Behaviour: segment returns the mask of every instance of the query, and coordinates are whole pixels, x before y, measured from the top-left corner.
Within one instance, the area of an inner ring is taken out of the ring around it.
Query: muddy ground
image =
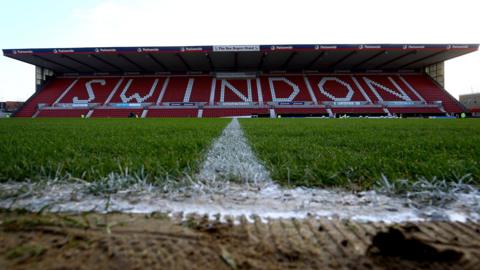
[[[132,214],[85,214],[81,215],[39,214],[12,212],[2,212],[0,216],[0,269],[419,269],[480,269],[480,223],[460,223],[441,221],[387,225],[383,223],[364,223],[333,219],[277,219],[264,223],[254,217],[255,223],[249,223],[246,218],[222,223],[195,216],[171,218],[163,214],[136,215]]]

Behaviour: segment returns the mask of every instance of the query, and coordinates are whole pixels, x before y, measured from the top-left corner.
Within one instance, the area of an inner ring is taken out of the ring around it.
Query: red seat
[[[322,114],[328,114],[327,110],[324,108],[293,108],[282,107],[278,108],[275,108],[275,112],[278,116],[278,114],[283,115],[297,115]]]
[[[391,113],[400,114],[439,114],[443,113],[439,108],[435,107],[398,107],[396,108],[388,108],[388,109]]]
[[[137,115],[140,117],[143,111],[143,109],[120,109],[113,108],[109,109],[95,109],[92,114],[91,117],[100,118],[128,118],[132,112]]]
[[[269,110],[264,108],[208,108],[203,110],[203,117],[223,117],[242,116],[263,115],[269,115]]]
[[[433,80],[427,76],[423,75],[403,75],[406,81],[407,81],[413,86],[418,89],[420,93],[426,100],[431,102],[438,101],[442,101],[442,104],[445,110],[450,113],[460,113],[464,111],[464,109],[460,103],[446,91],[438,86]]]
[[[79,118],[83,115],[84,116],[86,116],[88,112],[88,109],[48,109],[44,110],[40,110],[38,115],[36,116],[38,117],[55,118],[53,117],[66,118]]]
[[[445,113],[458,113],[465,110],[458,101],[425,74],[353,74],[349,75],[327,74],[285,75],[262,75],[257,78],[239,79],[217,79],[209,75],[170,76],[98,77],[54,78],[40,91],[30,98],[15,116],[22,117],[31,117],[37,112],[38,104],[46,104],[48,108],[58,103],[87,103],[99,105],[115,103],[132,103],[155,104],[159,101],[161,106],[149,109],[147,117],[197,117],[199,106],[215,105],[215,108],[206,108],[203,113],[203,117],[214,117],[252,115],[269,115],[269,109],[264,107],[267,103],[275,108],[277,114],[326,114],[326,108],[310,107],[315,104],[331,106],[333,113],[370,114],[384,114],[383,105],[387,106],[394,113],[420,113],[430,114],[434,112]],[[114,108],[110,109],[94,109],[93,117],[127,117],[130,112],[141,114],[143,109]],[[188,102],[194,107],[188,108],[171,108],[169,103],[181,103]],[[438,101],[442,104],[435,109],[421,104],[431,104]],[[54,117],[55,113],[40,112],[40,116],[50,115]],[[373,104],[382,104],[382,106],[368,106]],[[404,107],[397,103],[404,103]],[[240,108],[231,108],[238,105]]]
[[[197,117],[198,115],[198,109],[149,109],[147,115],[147,117],[151,118],[154,117],[166,117],[170,118],[185,117]]]
[[[386,112],[380,107],[335,107],[337,108],[332,108],[332,112],[337,114],[386,114]]]
[[[31,117],[37,112],[37,108],[38,104],[45,104],[50,105],[55,102],[55,101],[62,93],[66,89],[70,86],[75,79],[63,79],[59,78],[57,79],[53,79],[46,84],[43,89],[37,92],[31,97],[30,97],[22,107],[15,115],[17,117]]]

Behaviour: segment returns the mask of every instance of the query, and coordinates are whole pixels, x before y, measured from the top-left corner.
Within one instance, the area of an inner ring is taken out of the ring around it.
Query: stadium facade
[[[274,117],[279,116],[307,116],[370,115],[381,116],[402,115],[407,116],[452,115],[469,111],[443,88],[443,65],[444,61],[478,50],[478,44],[318,44],[314,45],[254,45],[220,46],[136,47],[26,49],[11,49],[3,50],[4,55],[36,66],[36,92],[14,116],[22,117],[125,117],[134,114],[144,117],[218,117],[241,116]]]
[[[480,93],[470,93],[472,94],[468,94],[460,95],[459,98],[460,102],[467,108],[472,115],[476,117],[480,117]]]

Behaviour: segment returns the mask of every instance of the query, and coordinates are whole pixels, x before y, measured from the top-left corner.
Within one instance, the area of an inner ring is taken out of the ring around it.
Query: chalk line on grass
[[[208,153],[197,177],[198,180],[209,182],[224,181],[231,181],[246,184],[250,184],[259,185],[272,182],[268,171],[257,159],[244,135],[237,118],[233,118],[229,125],[223,131],[221,136],[215,140],[212,147]]]
[[[91,183],[80,181],[47,181],[43,183],[15,182],[0,183],[0,208],[9,209],[25,209],[30,211],[71,212],[104,212],[148,213],[157,212],[168,213],[172,216],[181,215],[184,219],[191,215],[207,216],[211,219],[219,218],[224,221],[228,218],[232,218],[238,222],[243,216],[251,222],[255,216],[265,221],[274,218],[337,218],[361,221],[383,221],[389,223],[428,220],[448,220],[457,221],[480,220],[480,190],[476,188],[460,190],[451,194],[451,199],[445,205],[439,206],[425,204],[423,199],[419,205],[413,204],[408,197],[391,196],[373,191],[354,193],[343,190],[310,188],[283,188],[272,181],[268,172],[252,151],[237,119],[233,119],[231,123],[225,128],[220,137],[215,140],[207,154],[198,174],[185,186],[156,186],[128,175],[116,175],[98,183]],[[431,196],[438,196],[437,192],[427,192]]]
[[[207,216],[214,221],[218,216],[223,221],[229,218],[238,221],[243,217],[250,221],[256,216],[265,221],[269,219],[282,218],[333,218],[392,223],[409,221],[442,220],[458,221],[465,222],[471,220],[476,221],[480,220],[480,191],[476,190],[466,193],[461,192],[456,194],[455,199],[449,203],[440,207],[434,206],[415,207],[409,205],[407,198],[396,196],[389,196],[373,191],[365,191],[354,194],[347,191],[328,189],[304,188],[285,189],[275,185],[268,185],[262,188],[247,188],[241,184],[232,184],[220,192],[201,193],[177,192],[173,194],[165,194],[161,188],[155,187],[146,188],[142,190],[140,186],[130,189],[120,190],[106,196],[89,192],[89,183],[58,183],[37,187],[33,183],[0,183],[0,191],[13,193],[20,189],[28,190],[24,195],[0,198],[0,208],[7,209],[24,209],[35,212],[41,211],[58,212],[101,212],[149,213],[158,212],[167,213],[172,216],[186,218],[190,215]]]

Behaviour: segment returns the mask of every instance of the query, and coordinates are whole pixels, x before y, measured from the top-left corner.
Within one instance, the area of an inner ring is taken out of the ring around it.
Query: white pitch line
[[[215,140],[212,147],[206,156],[203,164],[200,169],[197,179],[205,182],[226,181],[230,180],[248,184],[250,183],[255,184],[270,183],[271,179],[269,173],[265,167],[259,162],[248,143],[238,121],[235,117],[228,126],[223,131],[221,136]]]
[[[283,189],[273,184],[263,188],[245,189],[245,185],[231,185],[221,192],[203,194],[176,192],[173,197],[166,195],[163,189],[149,186],[128,187],[108,196],[96,195],[89,192],[91,183],[86,182],[74,183],[61,183],[57,181],[50,184],[23,183],[13,182],[0,184],[0,193],[5,194],[0,200],[0,209],[23,209],[35,212],[44,211],[65,213],[98,212],[151,213],[155,212],[168,213],[173,217],[180,213],[184,218],[194,214],[216,220],[218,216],[225,222],[229,216],[239,222],[243,216],[253,223],[252,216],[257,216],[264,221],[275,218],[336,218],[366,221],[393,223],[412,221],[445,220],[464,222],[480,220],[480,190],[469,193],[457,192],[454,200],[444,206],[431,206],[425,205],[419,208],[409,206],[410,200],[399,196],[390,197],[373,191],[366,191],[355,194],[349,191],[306,188]],[[20,189],[29,191],[16,197],[8,194],[16,194]]]
[[[411,221],[438,220],[446,220],[463,222],[480,220],[480,190],[472,188],[469,193],[461,190],[452,195],[452,201],[442,206],[429,205],[425,199],[419,202],[420,207],[416,207],[416,202],[398,195],[392,197],[373,191],[366,191],[355,194],[349,191],[331,189],[303,188],[299,187],[294,189],[282,188],[271,180],[269,173],[256,157],[248,143],[237,119],[233,119],[214,142],[191,187],[171,189],[160,186],[156,187],[146,182],[138,182],[130,176],[111,177],[112,184],[118,183],[119,190],[109,195],[94,194],[90,191],[95,189],[95,183],[81,182],[60,182],[56,180],[44,183],[18,182],[0,183],[0,209],[24,209],[36,212],[40,211],[61,212],[104,212],[149,213],[157,212],[168,213],[172,216],[181,213],[184,218],[191,214],[195,214],[215,220],[220,216],[221,220],[226,222],[227,217],[233,217],[238,224],[243,217],[252,222],[252,216],[258,216],[264,221],[274,218],[333,218],[392,223]],[[132,186],[123,186],[122,183],[130,182]],[[23,190],[28,190],[25,195],[17,193]],[[432,198],[440,195],[431,193]]]

